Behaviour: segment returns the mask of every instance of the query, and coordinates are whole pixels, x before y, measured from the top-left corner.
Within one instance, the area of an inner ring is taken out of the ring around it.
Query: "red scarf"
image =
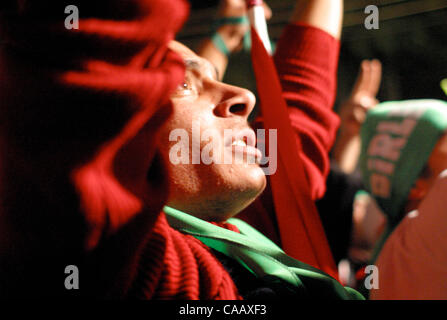
[[[270,178],[275,209],[282,246],[285,252],[294,258],[320,269],[337,279],[337,270],[314,202],[316,190],[310,190],[309,179],[318,178],[318,174],[314,176],[305,170],[301,156],[302,152],[301,139],[295,139],[296,135],[291,126],[287,105],[283,97],[283,92],[275,66],[272,59],[265,49],[256,31],[252,28],[252,60],[255,73],[263,121],[265,129],[278,129],[277,139],[278,155],[277,171]]]

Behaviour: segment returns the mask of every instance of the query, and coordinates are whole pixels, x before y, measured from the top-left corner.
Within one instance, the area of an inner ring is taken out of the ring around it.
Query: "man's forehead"
[[[196,54],[190,49],[188,47],[177,41],[173,40],[172,42],[171,40],[168,46],[170,49],[176,52],[182,56],[196,56]]]

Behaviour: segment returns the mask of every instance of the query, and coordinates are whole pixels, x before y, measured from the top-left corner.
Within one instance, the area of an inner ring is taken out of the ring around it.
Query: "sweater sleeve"
[[[339,122],[338,116],[331,110],[335,99],[336,81],[336,75],[339,51],[339,41],[322,30],[308,25],[296,23],[289,25],[283,33],[278,43],[274,59],[283,89],[283,95],[287,103],[291,124],[296,134],[296,139],[301,141],[302,149],[300,153],[309,183],[312,196],[314,200],[322,197],[325,191],[325,181],[330,167],[328,154],[334,142]],[[290,41],[294,39],[301,39],[298,41]]]
[[[162,158],[157,150],[157,131],[170,114],[172,107],[169,102],[170,92],[184,79],[184,63],[180,56],[167,47],[186,19],[188,3],[183,0],[116,0],[78,1],[80,28],[66,28],[65,4],[59,0],[31,1],[3,1],[0,6],[0,36],[2,43],[0,50],[0,119],[0,177],[0,298],[47,297],[123,298],[138,271],[137,263],[147,235],[154,227],[167,196],[168,180],[164,174]],[[67,290],[64,284],[64,268],[75,265],[81,275],[81,290]]]

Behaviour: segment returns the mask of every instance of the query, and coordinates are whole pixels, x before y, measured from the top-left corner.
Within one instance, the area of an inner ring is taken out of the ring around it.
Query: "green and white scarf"
[[[170,226],[179,231],[193,236],[209,247],[235,260],[257,277],[275,285],[284,285],[301,297],[331,299],[365,299],[362,295],[350,288],[344,287],[333,278],[321,271],[286,255],[278,246],[259,232],[241,220],[232,218],[226,222],[235,225],[241,233],[231,231],[169,207],[165,207],[164,211]]]

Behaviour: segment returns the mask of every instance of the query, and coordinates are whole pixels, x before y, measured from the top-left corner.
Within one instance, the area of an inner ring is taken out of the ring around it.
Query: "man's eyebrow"
[[[184,62],[186,66],[187,69],[200,69],[200,64],[197,60],[191,59],[185,59]]]
[[[202,65],[198,60],[192,59],[185,59],[184,62],[186,66],[187,69],[194,70],[200,70],[202,66]],[[211,66],[212,65],[215,72],[216,80],[218,80],[220,79],[219,74],[219,72],[216,66],[210,62]]]

